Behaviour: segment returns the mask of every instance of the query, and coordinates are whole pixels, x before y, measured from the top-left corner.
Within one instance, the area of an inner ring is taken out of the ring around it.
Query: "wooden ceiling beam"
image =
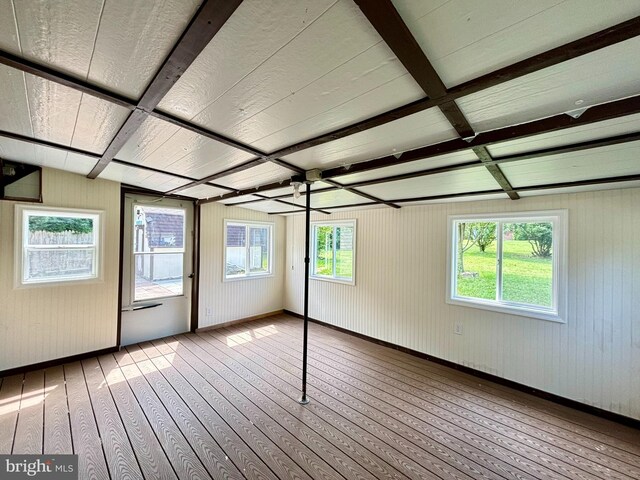
[[[476,154],[482,163],[500,186],[508,195],[512,200],[516,200],[520,198],[518,194],[514,189],[498,165],[495,164],[493,158],[488,151],[486,146],[478,146],[473,148],[474,153]]]
[[[447,95],[447,89],[440,77],[391,1],[387,0],[378,0],[374,2],[367,0],[354,0],[360,9],[388,46],[429,98],[434,99],[441,98]],[[451,100],[439,105],[440,110],[462,138],[474,137],[475,132],[455,102]]]
[[[336,187],[339,189],[344,189],[344,190],[362,197],[371,200],[376,203],[380,203],[396,209],[402,208],[399,206],[392,202],[384,200],[351,187],[346,186],[336,181],[327,179],[322,181]]]
[[[135,108],[112,140],[103,154],[89,174],[87,178],[97,178],[119,151],[133,135],[142,123],[161,101],[171,88],[218,32],[243,0],[204,0],[201,6],[161,67],[149,84],[140,98],[136,103]]]

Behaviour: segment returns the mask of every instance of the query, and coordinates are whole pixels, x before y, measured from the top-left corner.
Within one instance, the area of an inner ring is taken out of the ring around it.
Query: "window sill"
[[[310,275],[309,279],[314,280],[324,281],[326,282],[343,284],[353,286],[355,286],[355,280],[342,279],[331,277],[326,277],[320,276]]]
[[[257,274],[244,276],[232,277],[225,277],[223,278],[223,282],[234,282],[248,280],[252,280],[270,278],[275,276],[275,274],[273,273],[267,273],[263,274]]]
[[[460,298],[448,298],[445,303],[453,305],[492,311],[542,320],[565,324],[566,320],[558,312],[522,307],[500,304],[489,301],[484,302],[480,300]]]
[[[50,288],[68,286],[76,286],[101,284],[105,283],[102,277],[96,277],[95,278],[60,280],[56,280],[33,282],[25,282],[17,281],[14,285],[15,290],[16,289]]]

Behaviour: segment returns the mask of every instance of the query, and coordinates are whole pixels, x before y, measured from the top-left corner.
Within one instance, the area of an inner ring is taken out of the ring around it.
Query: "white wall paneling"
[[[201,205],[200,241],[199,316],[199,327],[205,327],[279,310],[283,308],[283,300],[285,257],[285,218],[277,216],[270,216],[265,213],[214,203]],[[274,222],[273,239],[274,243],[273,254],[273,275],[268,277],[257,277],[233,281],[223,281],[224,255],[224,219]]]
[[[14,249],[14,202],[0,201],[0,298],[0,370],[22,366],[116,346],[118,298],[120,186],[116,183],[104,180],[89,180],[76,174],[45,168],[42,173],[44,205],[49,206],[104,210],[104,280],[96,283],[50,286],[44,285],[30,288],[14,289],[14,257],[12,253]]]
[[[541,0],[534,2],[514,2],[507,0],[454,0],[450,1],[394,0],[396,7],[416,39],[448,87],[454,86],[506,66],[627,20],[640,14],[640,4],[634,0],[626,0],[603,2],[599,0]]]
[[[635,418],[640,418],[640,346],[637,339],[640,334],[640,249],[636,248],[640,240],[640,189],[635,188],[527,198],[518,201],[494,200],[407,207],[400,210],[382,209],[332,213],[332,220],[356,218],[358,231],[356,267],[358,275],[355,287],[312,280],[310,287],[310,316],[337,326],[406,347],[562,396]],[[554,209],[569,209],[569,314],[567,323],[563,324],[445,304],[446,274],[447,215]],[[303,307],[304,264],[304,215],[287,216],[287,258],[285,292],[285,308],[301,314]],[[463,324],[463,335],[453,335],[455,321]],[[314,213],[313,220],[321,220],[323,216]]]

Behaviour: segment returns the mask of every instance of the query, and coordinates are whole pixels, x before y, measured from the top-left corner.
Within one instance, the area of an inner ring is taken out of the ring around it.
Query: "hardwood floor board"
[[[209,479],[210,475],[197,456],[163,404],[151,387],[131,356],[119,355],[123,362],[120,369],[146,416],[179,478],[202,479]]]
[[[501,408],[503,413],[514,416],[519,421],[530,424],[536,428],[565,436],[572,441],[585,441],[585,446],[595,446],[599,452],[608,451],[613,457],[639,465],[640,446],[637,432],[627,427],[560,406],[563,410],[570,410],[569,418],[574,419],[578,414],[581,423],[577,424],[564,418],[549,414],[557,406],[551,402],[498,385],[435,363],[431,362],[361,339],[332,330],[330,335],[326,333],[327,328],[311,324],[320,335],[309,337],[323,339],[336,348],[349,355],[365,356],[373,362],[402,374],[415,374],[424,379],[435,378],[460,390],[471,393],[476,399],[489,401],[492,408]],[[606,434],[583,425],[585,417],[593,417],[595,423],[607,422],[611,425]],[[613,431],[622,436],[625,440],[609,435]],[[280,325],[285,329],[292,324],[290,320]]]
[[[374,387],[390,393],[403,391],[407,400],[419,407],[424,407],[424,401],[449,411],[455,415],[482,426],[537,450],[580,470],[572,473],[593,478],[592,471],[597,475],[607,475],[611,478],[627,478],[636,470],[628,464],[599,455],[597,451],[574,453],[575,445],[556,438],[543,441],[533,434],[536,429],[530,428],[523,432],[518,422],[502,423],[505,418],[495,414],[489,409],[479,407],[469,402],[465,402],[436,388],[422,389],[414,387],[418,382],[392,376],[380,369],[370,369],[362,358],[356,357],[358,362],[351,360],[352,355],[345,352],[338,353],[339,359],[334,361],[328,360],[337,354],[325,345],[316,342],[310,343],[310,357],[322,362],[334,369],[344,373],[357,372],[357,377]],[[590,460],[595,455],[600,463]],[[562,448],[558,448],[558,442],[562,444]]]
[[[98,358],[108,387],[112,395],[134,451],[144,478],[149,479],[174,480],[178,478],[160,443],[116,362],[113,355],[105,355]]]
[[[0,454],[15,453],[78,454],[80,478],[101,480],[256,479],[337,480],[366,479],[549,480],[640,480],[640,431],[408,353],[312,322],[309,326],[307,405],[300,405],[302,369],[302,320],[282,314],[133,345],[114,353],[0,379]]]
[[[96,357],[81,361],[89,395],[95,414],[97,425],[103,445],[108,466],[112,478],[129,479],[139,479],[142,474],[129,439],[106,382],[101,368]]]
[[[15,454],[39,454],[43,452],[44,400],[45,396],[44,387],[44,371],[40,370],[26,373],[22,392],[12,453]]]
[[[490,479],[495,477],[497,473],[506,478],[536,478],[536,475],[529,475],[506,463],[490,457],[460,442],[445,431],[431,428],[421,429],[410,423],[404,422],[396,416],[390,415],[383,409],[376,407],[377,400],[369,397],[342,385],[330,376],[324,377],[316,373],[315,377],[309,384],[316,386],[333,398],[340,399],[341,403],[347,404],[355,410],[364,413],[375,422],[381,423],[391,430],[402,435],[409,442],[449,464],[447,474],[454,475],[457,468],[459,474],[470,469],[469,475],[476,477],[488,474]],[[276,343],[269,346],[280,355],[291,355],[282,349],[281,345]],[[295,358],[292,364],[300,365],[300,360]],[[488,462],[491,468],[484,466]]]
[[[413,458],[422,458],[424,454],[413,449],[405,442],[396,442],[392,439],[387,443],[383,440],[386,435],[393,437],[393,432],[381,434],[380,428],[367,429],[369,423],[362,416],[358,417],[356,411],[356,420],[352,421],[353,416],[340,416],[336,411],[317,402],[311,402],[306,408],[347,434],[363,446],[403,472],[411,478],[431,478],[435,475],[451,476],[444,467],[425,462],[432,470],[423,467],[400,452],[409,452]],[[255,363],[250,365],[244,361],[245,366],[255,372],[291,398],[295,398],[300,392],[300,378],[290,374],[276,362],[271,364],[264,364],[269,360],[254,353],[254,348],[249,349],[242,345],[233,346],[233,352],[243,352],[246,357]],[[398,450],[390,445],[395,444]]]
[[[211,435],[220,445],[226,454],[243,473],[247,478],[276,480],[276,476],[267,466],[250,448],[246,448],[243,441],[215,411],[196,391],[187,380],[178,373],[164,356],[161,354],[152,358],[154,365],[164,377],[175,389],[182,399]]]
[[[15,434],[23,385],[24,375],[20,374],[4,378],[0,390],[0,433],[0,454],[11,454],[15,438]]]
[[[73,445],[73,453],[79,456],[78,465],[79,471],[83,473],[83,478],[101,480],[110,478],[105,455],[88,393],[82,368],[79,362],[64,365],[64,373],[66,381],[71,430]]]
[[[331,424],[307,409],[290,409],[290,411],[295,417],[315,431],[317,435],[324,437],[345,454],[361,465],[377,478],[408,478],[395,469],[358,443]],[[256,386],[269,395],[269,398],[275,399],[280,406],[286,409],[298,398],[299,392],[294,389],[283,389],[283,384],[275,377],[264,373],[262,367],[258,364],[245,362],[241,355],[237,355],[235,350],[222,343],[215,344],[208,342],[218,348],[221,355],[215,357],[236,372],[241,372],[241,376],[250,383]],[[203,339],[214,338],[205,334],[197,335]]]
[[[568,464],[561,459],[541,455],[535,450],[497,434],[490,428],[484,428],[475,422],[465,421],[464,416],[454,415],[447,411],[448,406],[445,402],[439,406],[435,404],[423,402],[411,395],[397,395],[395,389],[388,388],[380,381],[375,387],[363,381],[361,373],[354,376],[345,375],[340,371],[342,366],[323,357],[324,361],[330,364],[329,370],[323,363],[317,363],[312,360],[314,353],[311,349],[309,366],[316,366],[321,370],[337,379],[357,388],[360,392],[377,393],[377,397],[385,401],[390,405],[399,406],[401,411],[411,416],[409,425],[415,425],[415,420],[420,420],[424,414],[429,414],[429,424],[433,425],[434,421],[445,431],[447,427],[446,423],[441,423],[440,419],[449,423],[448,428],[462,426],[467,433],[478,435],[476,438],[489,439],[494,445],[487,445],[495,451],[495,446],[502,447],[497,453],[507,457],[497,457],[516,464],[528,463],[532,469],[550,467],[554,470],[559,471],[576,478],[598,478],[588,472]],[[282,353],[301,350],[294,345],[285,344],[282,349]],[[457,438],[462,440],[469,439],[464,432],[458,432]],[[277,341],[274,335],[264,341]],[[394,411],[388,407],[385,407],[384,411]],[[534,461],[539,467],[529,462]],[[485,452],[492,453],[490,449]]]
[[[272,439],[282,445],[286,445],[288,455],[296,459],[303,468],[314,478],[351,478],[341,476],[328,462],[324,460],[307,445],[308,433],[301,423],[292,420],[288,412],[284,411],[257,389],[247,383],[209,354],[202,348],[200,340],[194,335],[183,335],[174,338],[183,346],[190,350],[221,376],[250,402],[251,406],[245,404],[245,411],[254,423],[259,423],[272,435]],[[300,408],[300,405],[292,401],[291,408]],[[342,465],[336,465],[338,469]],[[300,439],[296,434],[300,435]]]
[[[269,439],[255,423],[242,413],[240,409],[241,402],[247,401],[233,392],[230,386],[224,384],[224,381],[211,371],[205,368],[199,368],[205,366],[198,358],[186,349],[182,348],[179,355],[174,349],[180,348],[178,342],[170,342],[176,345],[172,348],[163,339],[152,342],[164,356],[170,360],[172,365],[225,421],[229,424],[247,446],[257,454],[271,469],[280,478],[307,479],[311,478],[298,464],[284,453],[277,444]]]
[[[141,353],[144,358],[142,361],[138,360],[137,365],[149,384],[168,411],[197,456],[213,478],[243,478],[244,476],[229,458],[227,454],[205,428],[197,417],[183,401],[171,385],[154,364],[138,346],[130,346],[126,348],[134,359]]]
[[[64,371],[62,366],[57,366],[44,370],[45,384],[44,384],[46,395],[44,402],[44,452],[55,454],[72,454],[73,452],[69,412],[68,408],[66,387],[64,375]]]

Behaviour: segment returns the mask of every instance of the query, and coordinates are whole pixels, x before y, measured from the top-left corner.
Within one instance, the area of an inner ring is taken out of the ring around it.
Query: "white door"
[[[121,346],[189,331],[190,327],[191,297],[193,260],[193,206],[192,202],[131,194],[125,195],[123,239]]]

